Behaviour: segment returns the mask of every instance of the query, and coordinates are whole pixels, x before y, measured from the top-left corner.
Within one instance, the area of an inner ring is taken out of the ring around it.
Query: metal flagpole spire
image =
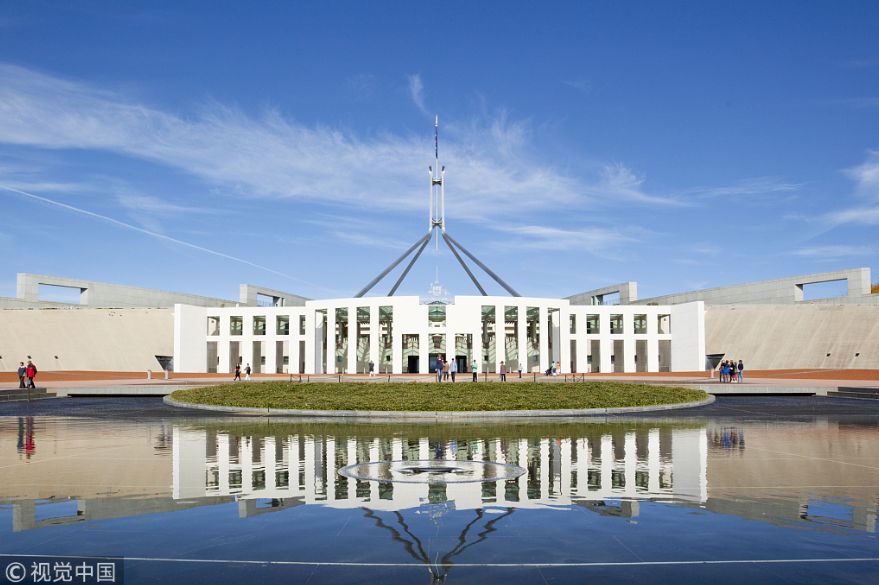
[[[435,164],[429,167],[429,219],[428,232],[420,238],[401,256],[376,277],[354,297],[362,297],[414,251],[415,253],[387,295],[393,296],[416,262],[436,231],[436,248],[438,251],[439,241],[441,237],[481,294],[486,297],[488,295],[466,263],[460,252],[462,252],[498,284],[513,296],[521,296],[470,252],[446,233],[445,218],[444,179],[445,168],[439,164],[438,149],[438,115],[435,119]]]

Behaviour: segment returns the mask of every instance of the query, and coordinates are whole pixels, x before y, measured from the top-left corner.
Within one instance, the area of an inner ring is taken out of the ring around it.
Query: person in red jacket
[[[30,359],[28,362],[26,369],[26,376],[28,380],[27,388],[35,388],[34,379],[37,373],[37,368]]]

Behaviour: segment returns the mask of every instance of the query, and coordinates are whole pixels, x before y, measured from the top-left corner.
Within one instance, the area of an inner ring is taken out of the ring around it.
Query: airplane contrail
[[[0,185],[0,188],[35,200],[93,218],[108,222],[114,225],[158,239],[246,265],[310,286],[321,288],[317,285],[251,261],[201,246],[146,229],[97,213],[61,202],[37,195],[4,185]]]

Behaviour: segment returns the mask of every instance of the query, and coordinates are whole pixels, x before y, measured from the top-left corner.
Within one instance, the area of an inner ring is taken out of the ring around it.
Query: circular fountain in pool
[[[397,461],[377,461],[352,464],[340,469],[339,474],[346,477],[367,481],[406,483],[456,483],[501,481],[518,478],[527,471],[520,466],[489,461],[423,460],[399,460]]]

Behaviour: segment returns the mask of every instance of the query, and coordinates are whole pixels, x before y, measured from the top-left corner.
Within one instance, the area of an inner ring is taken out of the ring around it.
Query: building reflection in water
[[[232,496],[239,498],[242,515],[248,515],[265,506],[282,507],[303,504],[319,504],[339,508],[369,507],[374,510],[400,510],[438,501],[454,501],[457,509],[477,509],[486,505],[522,508],[566,506],[585,501],[649,499],[675,499],[700,503],[707,499],[707,437],[705,428],[649,428],[611,433],[553,438],[503,438],[433,441],[428,437],[341,437],[313,434],[294,434],[282,436],[241,436],[225,432],[175,427],[173,446],[173,498]],[[446,484],[439,487],[422,484],[385,483],[340,477],[336,471],[349,464],[373,461],[423,460],[427,459],[489,461],[517,464],[528,472],[514,480]],[[274,500],[274,504],[258,503],[254,500]]]

